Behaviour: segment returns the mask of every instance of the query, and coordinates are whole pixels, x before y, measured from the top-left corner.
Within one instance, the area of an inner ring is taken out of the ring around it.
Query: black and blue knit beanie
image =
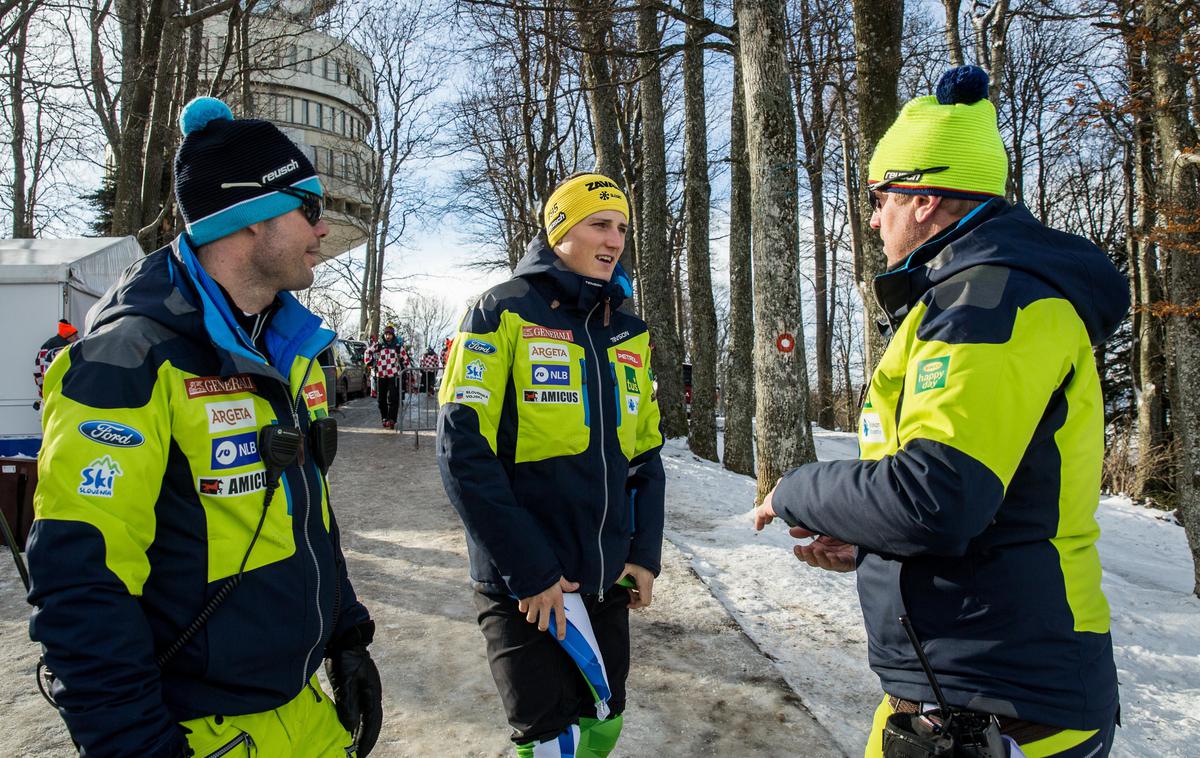
[[[180,124],[184,137],[175,157],[175,182],[176,196],[192,243],[199,247],[252,224],[276,217],[299,207],[301,201],[294,196],[261,187],[221,188],[223,183],[256,182],[295,187],[323,194],[321,184],[311,163],[301,150],[271,122],[254,119],[234,119],[228,105],[215,98],[199,97],[187,104],[181,113]]]

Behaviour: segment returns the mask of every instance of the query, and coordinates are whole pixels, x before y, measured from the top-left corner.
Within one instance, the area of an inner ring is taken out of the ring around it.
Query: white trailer
[[[66,318],[83,334],[87,312],[116,281],[128,266],[144,255],[133,237],[112,238],[0,240],[0,416],[0,457],[34,454],[40,445],[40,413],[33,407],[38,396],[33,377],[34,358],[41,345],[56,332],[58,319]]]

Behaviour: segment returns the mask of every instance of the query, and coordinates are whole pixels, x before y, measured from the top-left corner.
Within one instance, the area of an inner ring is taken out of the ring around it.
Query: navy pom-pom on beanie
[[[323,191],[315,170],[306,155],[271,122],[254,119],[235,119],[225,102],[209,97],[199,97],[187,104],[180,115],[180,127],[184,137],[175,157],[175,178],[176,198],[185,221],[188,235],[195,246],[200,246],[233,233],[247,226],[290,212],[301,205],[298,198],[262,186],[222,188],[223,183],[255,183],[302,188],[319,194]]]
[[[936,87],[936,96],[939,103],[943,105],[961,104],[969,105],[988,97],[989,76],[982,68],[972,65],[966,65],[951,69],[942,75]]]

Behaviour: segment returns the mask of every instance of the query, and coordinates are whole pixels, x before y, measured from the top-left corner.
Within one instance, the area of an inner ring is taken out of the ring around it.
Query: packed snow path
[[[771,657],[804,704],[833,735],[838,746],[849,755],[861,756],[874,709],[882,698],[877,678],[866,665],[866,640],[853,574],[837,574],[810,568],[794,559],[786,526],[779,520],[760,533],[754,533],[749,516],[755,494],[755,481],[693,456],[683,440],[669,440],[663,454],[668,478],[667,537],[688,556],[693,567],[754,642]],[[1183,530],[1162,512],[1137,506],[1120,497],[1101,500],[1099,514],[1103,588],[1112,609],[1112,630],[1120,689],[1123,728],[1118,730],[1112,756],[1192,758],[1200,754],[1200,722],[1194,705],[1200,700],[1200,600],[1191,595],[1192,565]],[[814,429],[818,458],[828,460],[857,457],[856,435]]]
[[[381,430],[372,400],[357,400],[337,415],[341,429],[339,454],[331,472],[331,489],[352,578],[359,595],[379,624],[372,651],[385,683],[385,725],[373,756],[510,756],[508,729],[486,663],[466,575],[466,551],[460,523],[444,495],[433,452],[434,436],[424,433],[416,450],[411,435]],[[696,576],[678,549],[664,545],[664,568],[651,609],[632,613],[633,665],[625,730],[614,757],[769,756],[842,756],[829,733],[814,720],[768,658],[753,645]],[[27,609],[15,568],[6,554],[0,556],[0,713],[5,714],[0,736],[0,756],[70,756],[74,754],[61,720],[36,692],[32,674],[39,650],[28,638]],[[683,492],[671,494],[673,510]]]

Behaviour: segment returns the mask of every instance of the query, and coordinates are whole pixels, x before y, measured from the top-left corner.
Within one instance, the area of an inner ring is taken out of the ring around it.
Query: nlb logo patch
[[[568,386],[570,383],[570,367],[563,365],[554,365],[536,364],[532,366],[532,383],[536,385],[549,385]]]
[[[78,494],[88,496],[112,498],[114,493],[115,479],[123,475],[123,471],[120,465],[109,456],[105,455],[101,458],[95,460],[80,472],[82,478],[78,488]]]
[[[465,379],[472,381],[483,381],[484,374],[486,369],[482,361],[477,359],[469,363],[465,368]]]
[[[206,396],[233,394],[244,392],[253,392],[257,390],[253,378],[248,375],[241,374],[223,378],[214,376],[189,378],[184,381],[185,391],[189,399]]]
[[[638,368],[643,368],[643,363],[640,355],[633,352],[619,349],[615,351],[617,362]]]
[[[916,386],[914,394],[945,387],[948,374],[948,370],[950,359],[949,355],[937,358],[920,361],[917,368],[916,377]]]
[[[210,432],[222,432],[242,428],[252,428],[257,426],[253,400],[246,399],[242,400],[211,403],[206,403],[206,409]]]
[[[267,473],[265,469],[245,474],[216,477],[203,477],[198,479],[198,492],[203,495],[215,497],[233,497],[266,489],[267,483]]]
[[[142,433],[132,427],[115,422],[100,420],[84,421],[78,426],[78,430],[84,437],[101,444],[118,447],[136,447],[142,445],[145,439]]]
[[[465,403],[476,403],[486,405],[490,402],[490,391],[477,387],[456,387],[454,398],[454,402]]]
[[[529,343],[529,356],[532,361],[566,363],[570,362],[570,353],[568,349],[565,345],[554,343]]]
[[[322,383],[318,382],[304,387],[303,391],[307,407],[312,408],[326,404],[327,400],[325,389]]]
[[[258,441],[256,432],[249,432],[227,437],[212,439],[211,467],[215,469],[228,469],[258,463],[260,459],[257,448]]]
[[[874,443],[886,442],[886,437],[883,430],[881,418],[878,413],[864,411],[861,418],[860,427],[860,436],[863,442]]]
[[[474,339],[467,340],[464,344],[465,349],[474,352],[482,354],[493,354],[497,351],[495,346],[485,341],[472,338]]]
[[[545,390],[534,389],[523,391],[523,402],[528,403],[551,404],[578,404],[580,401],[580,392],[575,390]]]
[[[536,325],[522,327],[522,337],[527,339],[532,338],[537,338],[561,340],[570,342],[573,341],[573,334],[572,330],[553,329]]]

